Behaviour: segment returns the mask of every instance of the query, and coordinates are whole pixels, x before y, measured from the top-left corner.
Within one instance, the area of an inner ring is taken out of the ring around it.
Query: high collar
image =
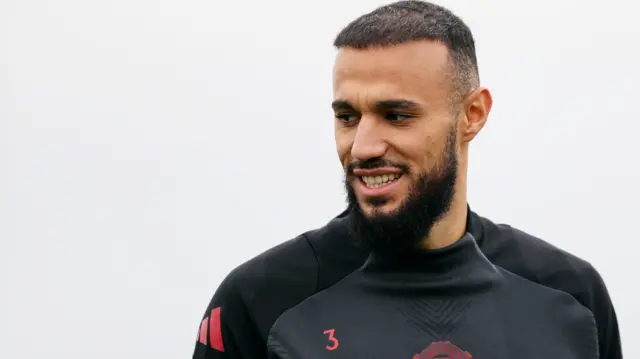
[[[467,230],[464,236],[454,243],[446,247],[435,250],[421,250],[409,253],[393,254],[375,252],[371,253],[357,275],[364,285],[372,289],[388,291],[400,291],[406,294],[419,294],[427,290],[430,295],[455,295],[485,290],[491,287],[500,277],[499,272],[480,250],[478,243],[483,237],[483,227],[479,217],[468,209],[467,222]]]
[[[407,253],[398,253],[390,254],[378,252],[372,252],[365,263],[364,268],[375,271],[384,271],[391,270],[395,271],[414,270],[423,270],[436,275],[455,273],[460,269],[470,263],[483,260],[483,256],[478,247],[474,237],[470,233],[466,233],[464,236],[452,244],[442,248],[431,250],[418,250]]]
[[[479,246],[482,246],[482,242],[484,241],[484,228],[483,223],[479,215],[474,212],[472,212],[468,204],[467,206],[466,232],[471,234],[475,239]]]

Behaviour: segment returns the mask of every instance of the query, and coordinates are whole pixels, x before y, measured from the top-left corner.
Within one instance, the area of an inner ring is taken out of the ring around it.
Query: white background
[[[333,142],[331,75],[334,56],[333,37],[348,21],[384,2],[368,0],[349,1],[83,0],[0,0],[0,357],[10,359],[52,358],[77,359],[190,358],[201,317],[217,285],[231,269],[258,253],[301,232],[322,225],[344,207],[341,173]],[[494,108],[487,126],[471,148],[470,201],[473,209],[498,222],[505,222],[539,236],[590,261],[603,275],[617,309],[627,358],[640,358],[638,256],[640,198],[637,138],[640,127],[638,123],[639,44],[638,5],[631,1],[542,0],[442,1],[466,20],[476,36],[482,83],[494,92]]]

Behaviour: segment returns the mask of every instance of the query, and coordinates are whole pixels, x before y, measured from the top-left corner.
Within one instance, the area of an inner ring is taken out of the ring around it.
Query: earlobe
[[[482,130],[487,120],[492,107],[493,101],[490,91],[486,88],[481,87],[472,92],[467,98],[465,110],[466,110],[466,126],[463,137],[465,142],[468,142],[474,139],[477,134]]]

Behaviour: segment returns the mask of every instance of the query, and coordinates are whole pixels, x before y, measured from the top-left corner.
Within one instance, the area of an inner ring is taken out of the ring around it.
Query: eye
[[[355,114],[345,113],[341,114],[336,114],[335,117],[343,122],[348,124],[356,121],[359,119],[359,115]]]
[[[414,117],[413,115],[397,113],[388,113],[385,115],[385,119],[391,122],[402,122],[406,121],[411,118]]]

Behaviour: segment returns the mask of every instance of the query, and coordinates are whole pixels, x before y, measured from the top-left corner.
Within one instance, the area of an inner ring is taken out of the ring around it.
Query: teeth
[[[361,177],[363,181],[369,188],[376,188],[393,181],[399,178],[401,174],[384,174],[386,175],[376,176],[363,176]]]

